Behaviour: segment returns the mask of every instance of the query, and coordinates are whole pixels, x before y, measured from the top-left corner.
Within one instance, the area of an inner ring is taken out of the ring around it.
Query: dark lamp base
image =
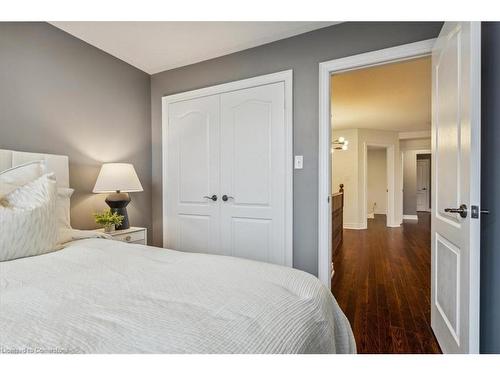
[[[115,212],[119,215],[125,217],[120,225],[115,226],[115,229],[118,230],[129,229],[130,227],[126,206],[131,202],[130,196],[126,193],[113,193],[107,196],[105,201],[108,205],[113,213]]]

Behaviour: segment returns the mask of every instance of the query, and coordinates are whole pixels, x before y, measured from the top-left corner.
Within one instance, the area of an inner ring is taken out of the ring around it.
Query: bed
[[[82,238],[67,242],[62,249],[41,255],[0,262],[0,347],[3,353],[29,352],[42,353],[354,353],[356,349],[350,325],[329,290],[310,274],[291,268],[232,257],[188,253],[142,245],[129,244],[101,238],[99,233],[75,231],[75,238]],[[55,161],[63,184],[68,158]],[[6,167],[5,158],[0,163],[0,169]]]

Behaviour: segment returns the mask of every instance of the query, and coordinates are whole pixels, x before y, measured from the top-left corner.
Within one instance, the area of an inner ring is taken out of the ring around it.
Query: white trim
[[[360,230],[362,230],[367,229],[367,225],[364,223],[344,223],[343,225],[343,229]]]
[[[331,259],[330,222],[329,212],[330,208],[328,200],[330,192],[331,175],[330,133],[331,129],[330,114],[330,75],[335,73],[388,63],[426,56],[431,54],[435,39],[430,39],[422,41],[399,46],[328,61],[319,64],[319,134],[318,167],[318,264],[318,277],[327,287],[331,285],[330,272]]]
[[[430,139],[432,134],[430,130],[425,130],[421,131],[414,131],[402,132],[398,133],[398,136],[399,140],[418,139],[424,139],[428,138]]]
[[[403,220],[414,220],[418,221],[418,216],[416,215],[403,215]]]
[[[285,149],[285,157],[286,163],[285,170],[285,265],[293,268],[293,70],[283,71],[232,82],[167,96],[162,97],[162,187],[163,213],[167,212],[166,208],[167,202],[165,195],[167,174],[167,139],[168,109],[169,104],[176,102],[212,95],[220,94],[258,86],[266,85],[274,83],[283,82],[285,86],[285,138],[286,142]],[[167,224],[165,215],[163,214],[163,245],[164,247],[167,231]]]

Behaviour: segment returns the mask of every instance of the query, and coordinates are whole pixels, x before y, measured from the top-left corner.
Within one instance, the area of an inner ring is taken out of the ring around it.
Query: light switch
[[[295,158],[294,168],[297,169],[303,169],[303,156],[301,155],[296,155]]]

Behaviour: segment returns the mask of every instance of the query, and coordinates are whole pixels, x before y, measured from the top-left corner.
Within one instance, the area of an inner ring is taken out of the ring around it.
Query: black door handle
[[[445,208],[444,210],[445,212],[454,213],[459,213],[462,218],[466,218],[467,216],[467,206],[464,204],[463,204],[458,208]]]
[[[224,195],[223,194],[222,199],[224,202],[228,201],[228,199],[234,199],[234,197],[230,196]]]
[[[204,196],[203,198],[210,199],[215,202],[216,200],[217,202],[217,195],[213,194],[215,195],[210,196],[212,197],[208,196]]]

